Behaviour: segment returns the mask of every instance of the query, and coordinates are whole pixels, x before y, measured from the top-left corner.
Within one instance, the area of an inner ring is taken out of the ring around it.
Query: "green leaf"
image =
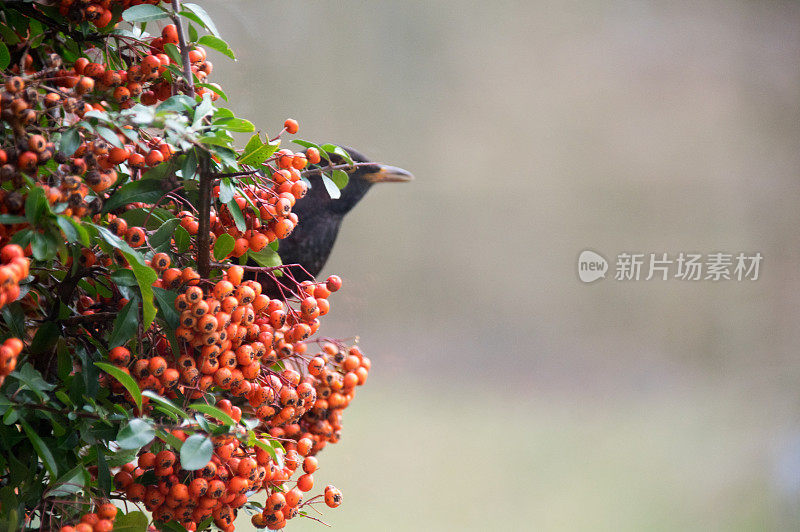
[[[152,204],[159,200],[165,192],[162,187],[162,181],[155,179],[142,179],[127,183],[121,187],[105,202],[103,212],[110,212],[130,203],[139,202]]]
[[[191,238],[187,230],[181,226],[177,226],[174,233],[173,237],[175,241],[178,252],[182,253],[188,250],[190,244]]]
[[[15,378],[21,382],[19,390],[28,389],[34,392],[39,398],[43,400],[47,398],[46,392],[54,389],[55,385],[46,382],[39,371],[34,368],[30,363],[25,363],[21,369],[11,373],[10,376]]]
[[[82,491],[86,483],[87,471],[83,465],[79,465],[61,476],[54,484],[54,487],[47,491],[46,494],[49,497],[62,497],[71,495]]]
[[[235,239],[230,235],[226,233],[222,233],[217,239],[214,246],[213,254],[215,259],[219,261],[225,259],[233,250],[235,246]]]
[[[44,190],[38,186],[32,187],[27,196],[25,203],[25,216],[32,225],[39,225],[43,217],[45,217],[50,211],[49,205]]]
[[[171,329],[176,329],[179,325],[179,315],[174,306],[174,302],[177,296],[177,293],[157,287],[153,287],[155,299],[162,313],[165,320]]]
[[[198,34],[196,29],[193,24],[187,24],[187,32],[189,37],[189,41],[191,42],[195,42],[198,38]],[[186,12],[181,12],[181,14],[185,13]],[[192,18],[190,17],[186,17],[190,19]]]
[[[248,253],[248,257],[254,260],[259,266],[266,267],[274,267],[279,266],[282,264],[280,256],[268,246],[257,252],[250,250]]]
[[[140,413],[142,410],[142,395],[138,385],[134,379],[130,375],[119,368],[111,364],[103,362],[95,362],[95,366],[96,366],[107,373],[121,383],[131,395],[138,408]]]
[[[164,223],[149,239],[150,245],[154,248],[160,248],[162,245],[171,241],[175,229],[180,223],[180,219],[176,218],[172,218]]]
[[[119,432],[116,442],[121,449],[138,449],[152,441],[155,436],[155,430],[151,423],[141,418],[132,418]],[[117,529],[115,522],[115,531]]]
[[[64,216],[57,216],[55,220],[69,243],[79,242],[88,248],[90,245],[90,241],[88,233],[84,227],[77,222],[72,217]]]
[[[120,268],[112,273],[111,276],[112,281],[119,286],[133,286],[137,285],[137,282],[135,276],[132,271],[124,268]]]
[[[4,43],[0,42],[0,70],[5,70],[9,66],[10,62],[10,54],[7,47]]]
[[[207,436],[200,434],[193,434],[184,441],[180,451],[180,460],[182,468],[189,471],[201,469],[206,466],[211,459],[213,451],[213,445],[211,441]]]
[[[330,159],[328,154],[323,148],[316,144],[312,142],[301,139],[293,139],[292,142],[300,145],[306,148],[313,148],[317,149],[321,157],[327,160]]]
[[[52,453],[40,436],[36,433],[24,419],[20,419],[19,421],[32,444],[37,454],[42,460],[46,468],[52,477],[58,477],[58,465]]]
[[[344,149],[339,146],[332,144],[321,144],[321,149],[330,154],[336,154],[340,156],[347,162],[353,165],[353,161],[351,157]]]
[[[129,340],[135,336],[138,330],[139,321],[138,310],[138,298],[133,298],[127,303],[115,318],[111,334],[109,338],[109,347],[111,348],[123,345]]]
[[[226,93],[222,90],[220,86],[214,83],[196,83],[195,86],[200,87],[206,88],[219,95],[224,101],[228,102],[228,97]]]
[[[235,201],[232,200],[226,204],[234,220],[236,227],[241,231],[246,231],[246,223],[243,215],[238,205]]]
[[[122,14],[122,19],[127,22],[136,23],[158,20],[169,17],[168,13],[162,9],[154,5],[148,4],[142,4],[126,9]]]
[[[215,36],[209,35],[204,35],[198,40],[198,44],[204,45],[221,53],[235,60],[235,56],[233,52],[227,43],[221,39]]]
[[[16,224],[23,223],[27,221],[25,217],[23,216],[4,214],[0,214],[0,224]]]
[[[62,133],[59,143],[59,151],[68,156],[70,156],[75,153],[82,141],[78,128],[71,128]]]
[[[236,192],[236,190],[229,178],[221,178],[219,186],[220,187],[219,194],[219,199],[222,203],[226,203],[230,202],[233,198]]]
[[[196,18],[188,16],[185,11],[181,11],[181,15],[196,21],[210,31],[215,36],[219,37],[219,33],[212,19],[206,11],[199,5],[192,3],[182,3],[182,7],[186,10],[188,10],[197,17]]]
[[[204,94],[200,103],[195,110],[194,119],[193,117],[192,127],[196,127],[201,123],[204,118],[208,116],[213,112],[214,108],[211,98],[211,96],[209,93]]]
[[[119,513],[116,518],[114,524],[114,532],[147,532],[149,521],[146,515],[142,512],[138,511],[134,511],[126,514]]]
[[[231,426],[236,424],[235,420],[226,413],[214,406],[202,403],[193,403],[186,408],[192,409],[210,416],[216,419],[226,425]]]
[[[156,431],[156,436],[170,446],[179,451],[183,443],[182,441],[173,435],[167,430],[160,429]]]
[[[166,111],[171,111],[184,112],[182,111],[193,109],[197,103],[194,99],[182,94],[178,94],[169,98],[161,103],[157,108],[156,111],[158,113]]]
[[[126,258],[132,269],[139,285],[143,306],[143,325],[145,329],[148,329],[156,315],[156,310],[153,300],[152,284],[156,282],[158,276],[153,269],[145,265],[144,260],[141,254],[134,250],[125,242],[102,226],[91,224],[99,233],[102,238],[109,244],[119,249]]]
[[[338,169],[332,171],[331,179],[334,183],[340,190],[344,189],[347,185],[349,181],[349,175],[345,171]]]
[[[122,148],[123,146],[118,137],[112,130],[103,126],[98,125],[95,129],[98,134],[105,140],[115,147]]]
[[[169,400],[163,397],[151,390],[144,390],[141,395],[149,397],[154,402],[174,414],[179,418],[190,419],[190,416],[180,408]]]
[[[340,190],[334,182],[325,174],[321,174],[322,180],[327,192],[332,199],[337,199],[341,197],[341,193]]]
[[[284,451],[283,447],[279,441],[271,439],[264,440],[256,439],[254,445],[268,452],[274,461],[282,467],[283,457],[283,452],[279,453],[276,451]]]
[[[246,148],[242,157],[240,158],[239,163],[252,166],[260,164],[270,158],[278,149],[280,145],[279,140],[274,144],[266,143],[250,151]],[[250,146],[252,139],[247,145]],[[257,139],[258,135],[253,136]]]
[[[169,43],[164,43],[164,51],[176,64],[181,65],[182,63],[182,58],[180,52],[178,48],[175,44]]]
[[[60,328],[54,321],[48,321],[41,324],[30,345],[29,350],[32,354],[38,355],[49,351],[55,343],[61,332]]]
[[[249,120],[238,118],[223,118],[214,121],[213,125],[220,127],[233,132],[250,132],[255,131],[255,126]]]

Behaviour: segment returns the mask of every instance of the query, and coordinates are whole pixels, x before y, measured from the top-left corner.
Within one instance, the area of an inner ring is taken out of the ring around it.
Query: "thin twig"
[[[195,95],[194,86],[191,68],[191,62],[189,58],[189,51],[183,31],[181,18],[178,14],[181,10],[180,0],[172,0],[173,13],[171,17],[176,27],[178,35],[181,55],[183,63],[183,72],[187,87],[187,92],[189,96],[194,97]]]

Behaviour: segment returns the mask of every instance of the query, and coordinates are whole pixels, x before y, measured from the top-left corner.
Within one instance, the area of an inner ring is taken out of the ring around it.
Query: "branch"
[[[197,238],[197,253],[196,260],[198,268],[198,272],[202,278],[209,278],[211,268],[210,261],[210,217],[212,180],[209,168],[209,155],[203,151],[198,150],[199,160],[199,211],[198,215],[199,219],[199,226]]]
[[[64,32],[63,33],[78,42],[85,41],[89,41],[96,42],[103,41],[109,36],[101,33],[92,33],[84,35],[78,31],[74,31],[68,26],[62,24],[46,15],[34,7],[32,2],[12,1],[3,2],[3,7],[9,7],[31,18],[43,23],[48,28],[45,32],[50,33]]]
[[[179,39],[180,51],[183,63],[183,72],[186,83],[189,96],[194,97],[195,95],[194,86],[191,68],[191,63],[189,57],[189,52],[183,31],[181,17],[177,14],[181,11],[180,0],[172,0],[173,13],[171,17],[176,27]]]

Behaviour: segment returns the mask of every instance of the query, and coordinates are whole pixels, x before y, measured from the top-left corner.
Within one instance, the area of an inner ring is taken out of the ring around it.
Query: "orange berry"
[[[297,121],[293,119],[289,118],[284,123],[284,127],[289,134],[296,134],[299,129],[299,125]]]

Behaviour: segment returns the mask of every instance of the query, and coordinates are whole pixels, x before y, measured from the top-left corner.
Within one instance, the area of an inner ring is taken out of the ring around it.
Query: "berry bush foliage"
[[[351,342],[317,336],[320,320],[330,310],[329,297],[342,286],[339,277],[297,283],[280,261],[279,244],[299,222],[292,206],[308,191],[307,172],[321,173],[332,195],[347,184],[340,160],[352,162],[340,147],[298,140],[297,152],[279,148],[283,136],[296,134],[299,124],[288,118],[274,137],[265,136],[224,106],[226,95],[213,78],[212,54],[234,57],[204,8],[192,3],[126,0],[0,1],[0,67],[3,77],[0,98],[0,452],[0,530],[39,530],[68,532],[233,530],[236,515],[246,511],[257,528],[280,529],[297,516],[321,520],[321,506],[338,507],[343,495],[333,486],[313,486],[319,451],[340,439],[343,412],[367,378],[371,361]],[[237,149],[233,133],[252,133],[246,145]],[[268,297],[265,282],[281,288],[281,297]]]

